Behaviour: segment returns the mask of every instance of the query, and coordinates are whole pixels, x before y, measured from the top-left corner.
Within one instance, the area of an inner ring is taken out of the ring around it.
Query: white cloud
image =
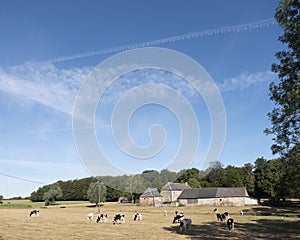
[[[22,65],[11,67],[7,69],[0,69],[0,90],[4,91],[17,96],[21,96],[57,110],[68,114],[72,114],[74,102],[81,84],[93,68],[88,67],[65,69],[60,69],[49,63],[28,62]],[[158,72],[146,70],[138,73],[131,73],[125,77],[121,77],[121,81],[116,84],[112,84],[105,94],[104,103],[114,103],[124,95],[131,88],[144,83],[148,81],[156,83],[165,84],[175,89],[188,98],[193,98],[197,92],[187,81],[183,81],[177,76],[171,75],[163,71]],[[234,77],[226,78],[218,87],[221,92],[233,91],[238,90],[245,89],[263,84],[268,84],[275,79],[275,74],[270,71],[252,73],[244,72]],[[153,91],[153,95],[164,95],[165,93],[157,89],[150,89],[147,91]],[[104,78],[97,78],[98,81]],[[92,91],[97,91],[94,87]],[[210,88],[205,87],[206,90]]]
[[[234,77],[226,78],[225,78],[223,82],[224,83],[218,84],[218,88],[219,88],[221,92],[225,92],[229,91],[240,90],[246,89],[251,87],[256,86],[256,87],[263,84],[268,84],[275,80],[276,74],[270,71],[266,71],[264,72],[258,72],[252,73],[244,72]]]
[[[34,63],[30,62],[19,66],[11,67],[5,70],[0,69],[0,90],[7,92],[11,94],[24,97],[62,112],[70,114],[72,113],[73,105],[77,92],[82,82],[90,71],[89,67],[66,69],[58,69],[53,64],[45,63]]]

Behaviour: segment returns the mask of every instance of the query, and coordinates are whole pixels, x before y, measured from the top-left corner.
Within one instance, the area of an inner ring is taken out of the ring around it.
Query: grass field
[[[30,208],[0,208],[1,221],[0,228],[0,240],[11,240],[28,239],[32,240],[49,239],[61,239],[65,240],[72,239],[83,239],[87,240],[104,239],[167,239],[248,239],[300,239],[300,219],[298,216],[300,212],[293,209],[279,209],[263,207],[227,207],[219,208],[220,212],[228,211],[235,222],[235,229],[231,231],[226,229],[226,223],[217,221],[212,207],[205,206],[189,207],[160,207],[156,208],[150,207],[142,207],[131,205],[123,205],[116,203],[106,203],[101,208],[101,213],[107,213],[109,217],[108,223],[96,224],[95,217],[98,209],[91,207],[85,202],[62,202],[63,205],[57,205],[45,208],[39,208],[41,214],[37,217],[29,217]],[[184,211],[186,217],[191,218],[193,222],[192,229],[184,233],[177,233],[178,224],[172,224],[172,220],[176,209],[179,211]],[[112,221],[113,215],[120,212],[125,214],[126,222],[125,224],[112,225]],[[143,220],[139,222],[133,221],[134,214],[138,211],[143,214]],[[94,212],[94,222],[87,221],[86,217],[89,212]],[[15,202],[10,204],[29,204],[25,202]],[[163,215],[164,210],[168,210],[168,216]],[[240,210],[245,212],[244,216],[239,215]],[[43,206],[33,203],[34,208]]]

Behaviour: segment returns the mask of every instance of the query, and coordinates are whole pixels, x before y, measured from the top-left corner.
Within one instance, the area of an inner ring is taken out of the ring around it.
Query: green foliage
[[[244,185],[243,180],[241,176],[240,169],[236,167],[231,166],[227,166],[224,170],[224,174],[223,185],[227,186],[236,187],[243,187]]]
[[[225,171],[222,166],[220,162],[213,162],[209,168],[208,169],[208,174],[201,179],[207,182],[209,187],[225,187]]]
[[[258,158],[255,163],[255,169],[254,173],[255,183],[255,193],[256,197],[260,200],[262,198],[267,198],[271,200],[271,202],[276,202],[281,199],[285,199],[284,188],[283,179],[285,171],[285,162],[281,159],[269,160],[269,161],[263,158]]]
[[[38,190],[31,193],[30,198],[31,201],[34,202],[42,202],[44,201],[43,197],[45,193],[49,190],[51,185],[45,185],[45,186],[38,188]]]
[[[45,206],[47,206],[55,203],[55,201],[63,196],[61,188],[59,183],[54,183],[56,184],[52,184],[47,192],[45,192],[43,196],[43,200],[45,201]]]
[[[290,198],[296,198],[300,199],[300,145],[296,145],[292,150],[290,150],[285,159],[285,171],[283,179],[283,187],[282,191],[284,195]]]
[[[300,144],[300,61],[300,2],[297,0],[281,0],[275,13],[275,17],[283,30],[283,35],[279,37],[279,40],[288,47],[285,50],[277,52],[275,55],[279,62],[272,65],[272,71],[278,74],[279,80],[279,84],[271,83],[270,88],[270,99],[275,102],[276,106],[272,111],[268,113],[269,118],[272,124],[271,128],[265,130],[265,133],[275,135],[273,139],[276,142],[272,146],[273,153],[278,153],[283,156],[296,146]]]
[[[181,172],[181,174],[177,180],[178,182],[183,183],[187,182],[192,188],[201,188],[200,170],[199,170],[195,168],[191,168],[193,169],[188,169]]]
[[[63,193],[63,197],[60,199],[63,200],[88,200],[87,195],[87,191],[89,186],[92,181],[94,181],[94,178],[85,178],[78,180],[79,179],[74,180],[70,180],[65,182],[61,181],[59,181]]]
[[[87,191],[87,196],[90,202],[93,203],[97,204],[101,202],[105,202],[106,198],[107,191],[106,187],[102,182],[98,181],[90,183],[89,187]]]
[[[244,186],[245,186],[250,196],[254,196],[254,187],[255,181],[253,172],[254,166],[252,164],[248,163],[243,166],[243,167],[239,169],[240,171],[240,176],[242,177],[243,185]]]
[[[118,200],[123,194],[124,193],[114,188],[112,188],[108,186],[106,186],[107,190],[107,192],[106,201],[110,202],[114,202],[118,201]]]
[[[271,198],[276,198],[280,196],[284,198],[288,196],[290,197],[294,196],[299,197],[300,183],[299,170],[300,122],[300,34],[300,4],[299,0],[281,0],[276,10],[275,17],[281,28],[283,29],[283,34],[277,39],[285,45],[284,50],[277,52],[275,55],[279,62],[272,65],[272,71],[278,74],[279,81],[276,85],[274,82],[270,84],[270,98],[275,104],[274,109],[268,113],[272,126],[264,131],[267,134],[273,134],[274,143],[271,148],[273,152],[279,154],[286,163],[280,163],[282,170],[279,174],[281,178],[282,183],[274,189],[275,193],[269,190],[274,186],[266,180],[257,182],[257,185],[262,184],[261,189],[266,188],[263,192]],[[276,181],[279,176],[274,176]]]

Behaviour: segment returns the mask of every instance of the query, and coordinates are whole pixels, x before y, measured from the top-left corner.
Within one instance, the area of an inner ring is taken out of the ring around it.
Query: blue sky
[[[277,81],[276,75],[270,72],[271,65],[275,60],[274,53],[284,47],[276,40],[282,32],[278,25],[269,20],[267,24],[255,24],[255,22],[273,17],[278,1],[261,0],[257,1],[204,1],[28,1],[2,1],[0,11],[0,167],[0,194],[6,197],[27,196],[40,186],[60,180],[74,179],[90,176],[89,172],[81,162],[73,137],[72,125],[73,107],[81,85],[89,74],[98,64],[120,52],[119,47],[163,39],[180,35],[184,36],[173,41],[159,42],[154,46],[178,51],[195,60],[205,69],[218,88],[224,104],[226,115],[226,138],[219,159],[207,159],[211,161],[220,160],[222,164],[240,166],[246,163],[254,163],[257,157],[273,158],[270,149],[272,143],[271,138],[264,135],[263,130],[270,125],[266,114],[274,107],[268,97],[268,86],[271,81]],[[129,133],[136,144],[144,146],[149,143],[148,129],[155,123],[163,125],[167,134],[166,145],[160,153],[154,158],[140,160],[132,159],[121,151],[114,141],[110,126],[113,107],[121,96],[137,83],[154,76],[162,82],[169,83],[177,76],[164,72],[143,71],[122,77],[125,83],[112,85],[104,97],[104,103],[99,102],[95,116],[95,129],[98,143],[113,164],[128,173],[133,173],[148,169],[160,169],[166,167],[180,144],[180,126],[174,114],[161,106],[150,104],[136,111],[129,124]],[[172,87],[176,88],[191,104],[199,121],[200,139],[199,148],[195,157],[189,167],[202,167],[211,137],[211,123],[208,109],[200,95],[184,83],[179,86],[173,83]],[[230,31],[234,26],[251,23],[254,29],[249,27],[236,31]],[[189,40],[186,34],[212,32],[209,36],[199,34]],[[216,30],[222,28],[229,31]]]

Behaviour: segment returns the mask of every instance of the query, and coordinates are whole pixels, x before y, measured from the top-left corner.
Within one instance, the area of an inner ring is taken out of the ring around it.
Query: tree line
[[[291,198],[299,198],[299,193],[292,191],[291,186],[286,181],[286,161],[282,159],[267,160],[263,158],[258,158],[253,165],[248,163],[241,167],[229,166],[223,167],[220,162],[213,162],[207,170],[200,170],[196,168],[183,170],[177,173],[165,169],[160,171],[152,170],[148,170],[144,171],[140,174],[118,176],[114,177],[110,176],[94,177],[65,181],[59,181],[55,183],[41,187],[37,191],[31,192],[30,201],[45,201],[46,205],[53,203],[56,200],[89,200],[94,203],[109,201],[117,201],[122,197],[134,202],[138,201],[140,195],[149,187],[154,187],[160,190],[167,182],[172,181],[182,183],[187,183],[193,188],[218,187],[246,187],[250,196],[259,199],[267,199],[274,203]]]

